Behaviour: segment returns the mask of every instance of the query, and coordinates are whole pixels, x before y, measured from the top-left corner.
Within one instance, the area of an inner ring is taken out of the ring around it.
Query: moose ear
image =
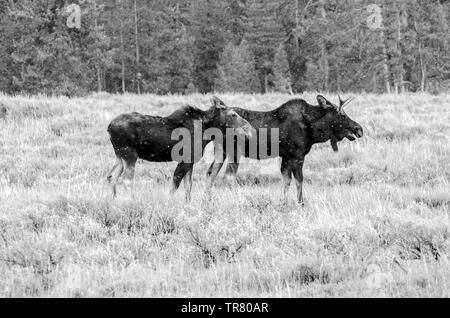
[[[214,95],[211,99],[211,103],[213,107],[220,109],[226,109],[227,107],[224,102],[217,97],[215,96]]]
[[[330,103],[329,103],[327,99],[321,95],[319,95],[317,96],[317,100],[318,102],[320,107],[326,109],[333,108],[333,105]]]

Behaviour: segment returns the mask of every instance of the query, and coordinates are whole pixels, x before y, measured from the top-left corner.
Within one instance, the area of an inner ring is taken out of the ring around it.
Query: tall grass
[[[39,96],[0,97],[0,297],[90,297],[168,296],[299,297],[327,296],[332,297],[388,296],[393,297],[448,297],[450,288],[449,256],[450,226],[450,95],[358,95],[347,111],[350,117],[362,124],[367,135],[357,142],[342,141],[339,154],[333,153],[329,144],[315,145],[305,164],[305,208],[296,204],[292,188],[288,203],[283,200],[278,160],[258,161],[244,160],[240,168],[238,187],[222,181],[209,196],[205,193],[205,172],[212,158],[210,151],[195,168],[193,200],[186,205],[182,191],[173,198],[167,195],[174,164],[138,163],[135,195],[120,185],[117,200],[111,200],[104,177],[115,160],[106,130],[109,121],[122,112],[136,111],[156,115],[167,115],[187,102],[205,109],[209,106],[209,97],[201,95],[182,96],[122,95],[97,94],[88,98],[62,98]],[[267,111],[289,100],[290,95],[226,95],[220,96],[229,105]],[[298,96],[314,103],[314,93]]]

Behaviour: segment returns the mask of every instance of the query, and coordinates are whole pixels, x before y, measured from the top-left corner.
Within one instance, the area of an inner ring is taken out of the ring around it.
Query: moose
[[[352,141],[363,136],[363,129],[358,123],[349,118],[343,109],[351,100],[342,100],[339,95],[339,107],[334,104],[321,95],[317,95],[318,106],[311,105],[301,99],[293,99],[274,110],[265,112],[248,110],[240,108],[233,108],[239,115],[250,123],[256,130],[252,138],[258,138],[255,144],[260,145],[266,137],[270,139],[274,129],[278,129],[279,139],[277,156],[281,157],[281,172],[284,182],[284,193],[286,194],[291,184],[292,176],[296,179],[298,203],[303,204],[303,168],[305,157],[310,151],[314,144],[330,141],[334,151],[338,152],[338,142],[346,138]],[[212,186],[227,157],[229,161],[226,171],[227,177],[236,177],[239,165],[240,156],[259,160],[266,159],[260,156],[259,152],[253,152],[249,150],[252,139],[245,139],[245,149],[227,149],[227,143],[224,143],[223,160],[215,160],[208,169],[207,175]],[[267,129],[265,136],[261,134],[262,129]],[[272,153],[276,153],[270,147],[266,148]],[[237,142],[230,144],[236,148]]]
[[[212,107],[205,111],[189,105],[177,110],[167,117],[144,115],[136,112],[123,114],[112,120],[107,129],[116,157],[116,162],[107,176],[114,198],[117,194],[117,185],[119,178],[123,175],[126,180],[132,182],[134,178],[136,161],[140,159],[152,162],[165,162],[178,161],[173,156],[173,149],[179,141],[173,139],[173,132],[181,127],[188,130],[190,135],[194,136],[195,121],[200,122],[202,129],[217,128],[224,136],[227,129],[232,129],[237,136],[242,136],[246,138],[251,138],[253,129],[249,123],[217,97],[211,99]],[[202,157],[188,155],[188,160],[179,160],[173,178],[171,195],[179,188],[181,181],[185,178],[186,196],[188,202],[191,197],[193,165]],[[188,147],[193,155],[200,145],[201,156],[207,144],[211,141],[203,138],[190,138]]]

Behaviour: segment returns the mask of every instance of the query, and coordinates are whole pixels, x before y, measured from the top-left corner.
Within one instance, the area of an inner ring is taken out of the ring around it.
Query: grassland
[[[205,195],[205,171],[212,157],[210,153],[195,167],[193,199],[188,205],[183,202],[183,188],[174,198],[168,195],[173,164],[138,163],[135,195],[121,185],[117,200],[111,200],[104,177],[115,161],[106,130],[109,120],[123,112],[134,111],[165,116],[186,102],[206,109],[209,97],[200,95],[168,97],[100,94],[86,98],[16,97],[0,96],[0,297],[157,297],[176,296],[271,297],[450,297],[450,95],[358,95],[347,113],[364,126],[366,136],[353,143],[342,141],[339,154],[333,153],[329,144],[315,145],[305,164],[305,208],[296,204],[292,188],[287,204],[283,199],[278,160],[246,161],[241,165],[237,187],[221,182],[208,199]],[[291,98],[286,95],[221,95],[229,105],[266,110],[277,106]],[[302,98],[314,103],[313,94],[305,94]]]

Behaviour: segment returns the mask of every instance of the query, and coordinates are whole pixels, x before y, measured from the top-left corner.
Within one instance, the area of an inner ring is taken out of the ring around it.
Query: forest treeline
[[[444,0],[327,0],[65,0],[0,0],[0,91],[7,93],[82,95],[94,91],[175,94],[218,92],[262,93],[275,91],[297,93],[305,91],[354,91],[399,93],[406,91],[448,92],[450,88],[450,36],[449,31],[450,1]],[[73,3],[81,8],[79,28],[67,23],[74,15]]]

